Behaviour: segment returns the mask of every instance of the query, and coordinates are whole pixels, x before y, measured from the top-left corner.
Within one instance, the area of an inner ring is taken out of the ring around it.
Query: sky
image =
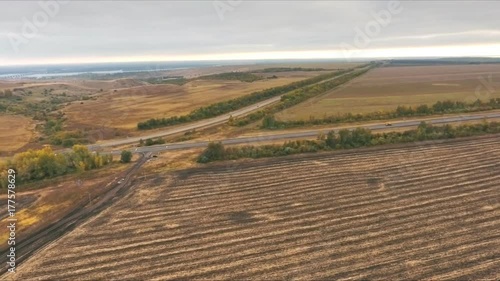
[[[199,1],[67,1],[44,0],[40,1],[0,1],[0,65],[12,65],[111,62],[270,59],[309,59],[336,58],[350,60],[361,58],[432,57],[457,56],[500,56],[500,1],[279,1],[213,0]]]

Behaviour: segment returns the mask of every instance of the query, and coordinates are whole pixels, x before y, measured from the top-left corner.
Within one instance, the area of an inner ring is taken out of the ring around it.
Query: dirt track
[[[91,203],[83,204],[72,211],[56,223],[48,226],[33,234],[26,240],[17,241],[16,246],[16,264],[19,265],[31,256],[42,249],[48,244],[58,239],[78,226],[90,218],[98,214],[111,205],[116,198],[123,196],[128,189],[132,186],[132,178],[134,175],[146,161],[147,157],[142,156],[137,163],[124,174],[125,181],[111,189],[97,198],[93,198]],[[6,273],[7,269],[4,265],[2,268],[2,274]],[[6,258],[2,256],[2,262],[5,265]]]
[[[370,149],[296,157],[223,164],[158,176],[142,184],[124,199],[34,256],[19,268],[18,279],[116,280],[145,279],[209,279],[213,280],[280,279],[330,280],[347,278],[379,280],[423,279],[498,280],[500,275],[500,136],[379,149]]]

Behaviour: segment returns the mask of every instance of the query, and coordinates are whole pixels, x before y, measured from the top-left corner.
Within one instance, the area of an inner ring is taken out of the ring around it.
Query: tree
[[[121,162],[124,163],[130,163],[132,159],[132,152],[125,150],[121,152]]]
[[[19,182],[26,182],[48,178],[51,178],[74,172],[82,172],[102,167],[112,162],[112,155],[108,155],[102,156],[97,153],[89,151],[87,147],[76,144],[71,152],[55,153],[48,145],[40,150],[30,150],[15,155],[12,160],[8,160],[5,164],[0,163],[0,176],[4,170],[8,167],[16,170]],[[1,182],[0,186],[5,187]]]
[[[198,160],[198,162],[203,163],[207,163],[212,161],[223,160],[224,160],[225,156],[225,149],[222,143],[218,142],[219,143],[210,142],[212,143],[209,143],[207,148],[200,156]]]
[[[332,131],[327,134],[326,143],[327,146],[334,149],[335,147],[336,149],[337,141],[334,130]]]
[[[416,135],[418,140],[423,140],[427,139],[427,136],[429,131],[430,125],[429,125],[424,121],[422,121],[419,126],[418,126]]]
[[[427,105],[426,104],[418,106],[416,111],[418,112],[416,113],[423,115],[427,115],[431,113],[431,108]]]
[[[351,132],[347,129],[343,129],[338,132],[339,138],[339,144],[344,148],[350,148],[352,143],[352,137]]]
[[[276,127],[276,120],[274,116],[275,115],[268,115],[264,117],[262,125],[263,128],[272,129]]]

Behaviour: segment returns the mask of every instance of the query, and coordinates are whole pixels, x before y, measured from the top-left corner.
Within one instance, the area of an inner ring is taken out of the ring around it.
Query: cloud
[[[9,1],[0,3],[0,17],[2,21],[0,28],[0,61],[9,64],[22,62],[72,59],[93,57],[99,60],[114,57],[182,57],[214,54],[218,55],[240,53],[268,53],[290,51],[334,50],[342,43],[353,44],[357,28],[363,29],[367,23],[374,20],[374,14],[386,9],[389,1],[368,2],[326,1],[244,1],[225,13],[222,21],[211,1],[73,1],[61,7],[60,12],[26,44],[21,45],[18,53],[13,49],[7,34],[22,34],[23,18],[30,20],[40,9],[38,2]],[[393,16],[390,24],[384,27],[371,41],[366,50],[422,47],[482,45],[500,42],[500,18],[496,14],[500,7],[500,2],[493,1],[477,2],[470,1],[412,2],[402,1],[403,12]]]

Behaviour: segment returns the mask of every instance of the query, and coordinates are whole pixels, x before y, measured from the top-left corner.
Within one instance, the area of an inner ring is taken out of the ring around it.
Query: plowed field
[[[247,279],[270,280],[280,279],[331,280],[348,278],[378,280],[499,280],[500,270],[500,136],[447,142],[339,152],[278,159],[225,163],[168,174],[158,175],[137,185],[133,192],[106,211],[37,254],[19,268],[17,279],[89,280],[178,279],[242,280]]]

